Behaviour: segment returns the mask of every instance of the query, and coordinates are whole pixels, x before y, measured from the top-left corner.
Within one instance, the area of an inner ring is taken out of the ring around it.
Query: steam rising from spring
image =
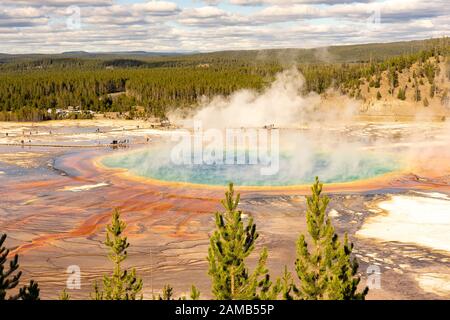
[[[209,101],[203,102],[198,109],[188,119],[202,122],[204,127],[220,128],[253,127],[262,127],[266,125],[273,125],[279,128],[299,127],[308,121],[318,122],[349,119],[358,109],[359,103],[344,96],[339,95],[331,91],[326,93],[327,99],[323,99],[320,95],[313,92],[306,94],[302,94],[305,80],[297,68],[293,67],[278,74],[272,84],[261,92],[247,89],[237,91],[228,97],[218,96]],[[169,117],[173,123],[187,123],[181,120],[178,114],[174,113]]]
[[[240,90],[227,97],[219,96],[204,102],[187,117],[175,113],[169,116],[171,122],[183,125],[190,140],[203,139],[193,123],[200,123],[205,132],[223,132],[229,129],[239,130],[244,138],[250,131],[266,127],[280,131],[277,160],[280,164],[279,170],[272,176],[261,176],[252,164],[234,165],[195,163],[191,165],[178,165],[169,160],[174,145],[163,141],[159,146],[153,145],[148,150],[131,155],[107,160],[107,165],[129,169],[138,175],[170,181],[223,185],[232,180],[239,185],[290,185],[310,183],[317,174],[325,182],[345,182],[369,178],[401,169],[415,170],[417,162],[428,164],[435,154],[435,149],[427,150],[427,146],[431,148],[429,141],[423,141],[423,136],[417,137],[416,132],[424,133],[423,129],[433,132],[443,132],[440,124],[434,125],[417,122],[407,124],[395,123],[376,123],[362,122],[355,119],[360,103],[331,90],[321,95],[314,93],[304,94],[305,80],[295,67],[278,74],[273,82],[265,89],[260,92],[255,90]],[[241,138],[244,144],[237,147],[248,151],[253,148],[264,149],[268,147]],[[443,139],[436,141],[436,146],[449,146],[448,135],[443,135]],[[229,146],[219,139],[214,139],[224,145],[218,154],[229,152]],[[211,149],[211,142],[203,140],[204,150]]]

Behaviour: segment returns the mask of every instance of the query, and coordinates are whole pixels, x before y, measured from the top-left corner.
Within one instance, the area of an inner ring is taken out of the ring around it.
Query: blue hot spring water
[[[322,182],[330,183],[348,182],[376,177],[399,169],[400,165],[392,155],[361,150],[346,156],[332,152],[316,151],[305,155],[284,150],[280,153],[278,170],[272,175],[261,175],[261,168],[269,166],[267,164],[177,164],[171,161],[170,151],[167,147],[153,146],[143,149],[109,155],[103,158],[102,162],[105,167],[127,169],[132,175],[170,182],[184,182],[197,184],[222,186],[232,182],[240,186],[289,186],[307,184],[313,182],[315,176],[319,176]]]

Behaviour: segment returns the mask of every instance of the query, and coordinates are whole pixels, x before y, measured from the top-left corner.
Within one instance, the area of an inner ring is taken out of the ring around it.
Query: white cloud
[[[23,5],[39,7],[49,6],[50,7],[66,7],[71,5],[86,6],[104,6],[111,5],[115,2],[112,0],[38,0],[40,1],[32,0],[2,0],[1,4],[8,5]]]
[[[360,0],[356,1],[344,0],[229,0],[229,3],[236,5],[247,6],[261,6],[266,4],[273,5],[282,5],[305,4],[326,4],[331,5],[344,3],[357,2],[371,2],[375,0]]]
[[[166,15],[172,15],[179,11],[179,9],[176,3],[164,1],[151,1],[144,3],[140,3],[134,4],[131,6],[132,10],[142,12],[143,14]]]
[[[204,7],[189,9],[184,11],[184,15],[187,16],[194,18],[216,18],[220,17],[225,16],[227,15],[226,11],[220,9],[216,7],[210,6],[206,6],[208,7]]]
[[[373,2],[362,0],[357,1],[345,0],[212,0],[194,1],[190,7],[175,1],[138,1],[130,4],[109,0],[46,0],[42,1],[4,0],[0,4],[0,40],[2,52],[58,52],[72,50],[101,51],[131,50],[164,51],[211,51],[215,50],[293,47],[307,47],[368,42],[384,42],[446,35],[450,33],[450,7],[445,0],[388,0]],[[69,30],[65,21],[71,16],[66,7],[76,4],[80,6],[81,30]],[[379,12],[381,20],[377,28],[370,28],[367,21],[374,12]],[[232,3],[236,6],[222,6],[224,2]]]

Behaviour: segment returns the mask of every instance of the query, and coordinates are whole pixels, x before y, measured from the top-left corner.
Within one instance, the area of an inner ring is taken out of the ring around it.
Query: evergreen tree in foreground
[[[322,190],[322,185],[317,177],[315,183],[312,187],[312,195],[307,198],[307,209],[306,216],[311,248],[309,248],[304,235],[301,235],[297,243],[297,250],[296,271],[300,282],[299,287],[294,290],[297,297],[301,299],[316,300],[363,300],[368,292],[368,287],[361,292],[357,292],[357,287],[361,278],[357,276],[358,264],[356,260],[351,258],[353,244],[349,244],[347,235],[345,235],[343,244],[341,244],[328,216],[327,217],[326,211],[329,201],[328,196],[321,196]]]
[[[6,239],[6,234],[2,234],[0,238],[0,300],[6,300],[4,299],[15,300],[39,300],[39,294],[40,290],[37,283],[35,281],[31,280],[28,286],[26,285],[19,289],[18,293],[14,295],[10,295],[7,299],[6,295],[8,290],[14,289],[18,286],[22,272],[18,271],[19,267],[18,260],[18,255],[16,254],[13,259],[9,262],[9,266],[7,270],[5,265],[8,260],[8,256],[10,251],[3,246],[3,244]]]
[[[225,193],[225,198],[222,202],[225,212],[216,212],[215,216],[216,230],[210,238],[210,246],[208,251],[209,273],[212,279],[212,292],[216,299],[225,300],[275,299],[279,290],[279,283],[272,286],[266,266],[266,262],[268,255],[267,249],[263,250],[260,256],[254,271],[250,274],[246,266],[244,261],[253,251],[258,234],[252,218],[245,224],[242,218],[242,211],[237,209],[240,198],[239,193],[235,196],[233,184],[229,184],[229,190]]]
[[[153,300],[176,300],[174,297],[174,291],[173,287],[168,284],[163,287],[162,293],[157,296],[153,296]],[[191,291],[189,296],[191,300],[199,300],[200,298],[200,292],[196,286],[192,285],[191,287]],[[180,300],[187,300],[187,297],[184,295],[177,299]]]
[[[113,274],[110,276],[104,276],[103,281],[103,289],[99,288],[96,281],[94,284],[94,292],[91,297],[96,300],[129,300],[142,299],[142,295],[141,292],[143,284],[141,279],[136,276],[136,272],[134,268],[130,270],[124,269],[121,264],[127,257],[127,249],[130,245],[127,241],[127,237],[123,236],[126,225],[120,218],[120,212],[116,209],[113,213],[111,224],[107,226],[107,232],[105,244],[110,248],[109,258],[114,264]]]
[[[66,289],[62,289],[64,290],[60,293],[59,300],[70,300],[70,296],[66,291]]]
[[[165,285],[163,289],[162,294],[159,295],[159,300],[173,300],[173,294],[174,288],[169,285]]]
[[[191,287],[191,289],[190,296],[191,300],[199,300],[200,298],[200,294],[201,294],[197,287],[196,288],[193,284]]]

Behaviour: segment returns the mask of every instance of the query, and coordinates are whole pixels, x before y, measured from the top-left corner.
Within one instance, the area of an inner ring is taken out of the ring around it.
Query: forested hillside
[[[61,117],[55,110],[75,107],[81,111],[74,117],[89,117],[94,112],[125,112],[132,117],[158,116],[163,117],[170,109],[195,107],[198,100],[204,96],[226,95],[243,88],[262,89],[273,80],[275,74],[289,66],[296,65],[305,77],[305,92],[323,93],[330,87],[357,99],[368,99],[366,92],[388,86],[389,94],[403,100],[406,90],[405,86],[399,87],[398,75],[414,66],[415,72],[409,76],[410,90],[414,84],[416,99],[421,85],[430,84],[433,96],[437,92],[442,99],[448,94],[433,81],[448,61],[450,43],[447,38],[433,40],[382,44],[335,47],[324,49],[298,49],[228,52],[186,55],[154,55],[142,53],[118,54],[98,54],[72,53],[52,56],[38,55],[14,56],[0,55],[0,120],[21,121],[35,121],[53,119]]]

